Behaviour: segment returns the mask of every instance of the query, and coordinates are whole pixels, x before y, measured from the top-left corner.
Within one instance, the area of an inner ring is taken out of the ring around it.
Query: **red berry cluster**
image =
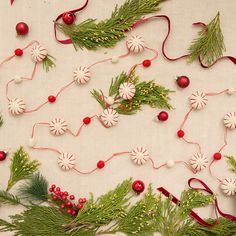
[[[86,203],[86,198],[79,198],[78,201],[77,205],[71,201],[75,200],[75,196],[73,195],[68,195],[70,194],[66,191],[61,191],[60,187],[56,187],[55,183],[54,185],[53,183],[49,189],[49,193],[50,191],[52,194],[51,196],[53,201],[58,201],[59,204],[61,209],[66,211],[68,215],[76,216],[79,210],[83,208],[84,203]]]

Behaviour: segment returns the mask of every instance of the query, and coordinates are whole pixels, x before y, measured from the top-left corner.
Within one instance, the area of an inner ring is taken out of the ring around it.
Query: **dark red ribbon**
[[[202,181],[200,179],[194,178],[192,178],[188,180],[188,184],[190,188],[197,190],[201,190],[206,192],[210,194],[214,194],[212,190]],[[192,211],[190,212],[190,216],[194,219],[200,224],[206,227],[211,227],[217,224],[218,224],[218,219],[212,224],[207,223],[206,221],[199,216],[196,212]],[[224,213],[220,210],[217,199],[215,199],[214,206],[215,204],[215,209],[217,218],[218,218],[217,213],[217,212],[223,217],[228,219],[229,220],[236,222],[236,216]],[[180,200],[176,198],[177,197],[171,195],[166,189],[162,187],[156,189],[161,192],[164,196],[169,197],[170,195],[172,196],[172,202],[176,204],[180,204]],[[204,188],[200,188],[194,187],[191,185],[193,181],[196,181],[200,183],[203,187]]]
[[[59,19],[62,18],[62,17],[64,13],[61,13],[56,19],[54,22],[54,34],[57,41],[63,44],[71,44],[73,43],[71,39],[69,39],[59,40],[57,37],[57,29],[56,24]],[[89,1],[90,0],[86,0],[86,1],[83,6],[77,9],[71,10],[70,11],[70,12],[75,13],[76,13],[84,9],[87,5]]]
[[[14,0],[10,0],[11,6],[13,4]]]

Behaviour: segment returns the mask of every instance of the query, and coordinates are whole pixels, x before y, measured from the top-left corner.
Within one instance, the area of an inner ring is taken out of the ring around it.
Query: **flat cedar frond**
[[[15,230],[15,226],[12,224],[4,220],[0,219],[0,232],[11,232]]]
[[[21,203],[19,198],[16,196],[15,196],[12,194],[6,191],[1,190],[0,193],[0,205],[4,204],[5,206],[5,204],[12,205],[17,205]]]
[[[3,118],[1,114],[0,115],[0,128],[3,124]]]
[[[197,59],[200,58],[201,62],[209,66],[213,63],[219,58],[223,55],[223,51],[225,51],[225,48],[223,35],[220,26],[220,16],[219,12],[218,12],[215,18],[205,27],[199,32],[199,37],[193,41],[191,46],[189,48],[189,62],[192,62]]]
[[[21,147],[13,154],[13,158],[11,159],[10,172],[10,177],[8,181],[7,191],[11,189],[15,183],[16,184],[19,181],[25,179],[26,179],[37,170],[39,166],[39,162],[35,160],[31,161],[30,160],[28,154],[24,151],[23,147]]]
[[[54,63],[55,59],[53,56],[52,56],[48,54],[47,55],[43,60],[43,69],[45,69],[47,73],[51,68],[52,68],[56,66],[55,61]]]
[[[37,201],[41,201],[42,202],[47,201],[48,197],[48,185],[49,185],[47,181],[40,173],[36,173],[36,174],[31,175],[27,181],[19,187],[19,196],[20,194],[21,198],[26,199],[31,202]]]
[[[229,169],[233,172],[236,173],[236,159],[232,156],[226,156],[228,164],[231,168]]]
[[[67,36],[71,39],[76,49],[81,49],[86,48],[90,50],[95,50],[100,47],[108,48],[113,46],[119,41],[125,37],[125,31],[130,29],[133,23],[140,19],[144,15],[155,12],[159,10],[159,4],[164,0],[127,0],[120,8],[117,5],[110,18],[97,23],[95,19],[89,19],[84,21],[77,25],[69,25],[57,23],[57,27]]]

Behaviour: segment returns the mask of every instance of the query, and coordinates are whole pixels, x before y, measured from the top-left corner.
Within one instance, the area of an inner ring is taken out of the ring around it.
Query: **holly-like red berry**
[[[58,200],[58,196],[54,195],[53,197],[53,201],[54,199],[55,201]]]
[[[184,137],[185,134],[183,130],[180,130],[177,132],[177,136],[180,138]]]
[[[62,19],[65,24],[70,25],[74,23],[75,19],[75,14],[72,12],[66,12],[62,15]]]
[[[77,205],[78,209],[82,209],[83,208],[83,204],[80,203]]]
[[[60,198],[64,201],[67,199],[67,196],[64,195]]]
[[[56,97],[52,95],[50,95],[49,97],[48,95],[48,100],[50,103],[54,103],[56,101]]]
[[[140,180],[137,180],[133,182],[132,187],[133,191],[137,193],[138,194],[144,191],[145,187],[145,186],[144,182]]]
[[[29,29],[28,25],[24,22],[19,22],[16,26],[16,31],[18,35],[26,35],[28,33]]]
[[[222,157],[221,153],[217,152],[215,154],[214,152],[213,158],[216,160],[220,160]]]
[[[66,205],[70,208],[73,206],[72,202],[68,201],[67,203],[66,201]]]
[[[181,88],[185,88],[189,86],[190,82],[189,78],[186,76],[181,76],[177,77],[177,81],[176,79],[177,85]]]
[[[86,125],[87,125],[91,122],[91,118],[90,117],[86,117],[83,119],[83,123]]]
[[[17,48],[14,52],[15,55],[19,57],[23,55],[23,50],[19,48]]]
[[[83,203],[86,203],[87,199],[86,201],[86,198],[84,198],[82,199]]]
[[[168,113],[166,111],[162,111],[158,114],[157,118],[158,116],[158,120],[162,121],[166,121],[168,118]]]
[[[83,199],[81,198],[79,198],[78,201],[79,203],[83,203]]]
[[[6,159],[7,155],[8,154],[4,151],[0,151],[0,161],[2,161]]]
[[[97,167],[100,169],[104,168],[105,164],[105,162],[101,160],[99,162],[98,160]]]
[[[67,212],[67,214],[72,214],[72,210],[70,209],[68,209]]]
[[[67,191],[65,191],[64,194],[66,196],[68,196],[69,195]]]
[[[74,200],[75,198],[75,196],[74,195],[70,195],[70,198],[69,196],[70,200]]]
[[[151,66],[151,60],[146,59],[146,61],[145,59],[142,63],[144,67],[147,67]]]
[[[51,186],[52,189],[56,188],[56,186],[57,185],[53,184]]]
[[[77,212],[74,210],[73,209],[71,214],[73,215],[76,215]]]
[[[60,208],[63,209],[67,206],[65,204],[61,204]]]
[[[53,188],[49,188],[49,192],[53,192],[54,191]]]

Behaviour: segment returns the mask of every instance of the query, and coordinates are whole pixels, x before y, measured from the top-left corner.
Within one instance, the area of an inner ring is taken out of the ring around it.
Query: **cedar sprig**
[[[0,190],[0,205],[17,205],[21,204],[21,203],[20,199],[16,196],[6,191],[2,190]]]
[[[23,184],[19,187],[18,194],[22,199],[27,200],[30,202],[44,202],[48,200],[48,187],[49,185],[47,180],[38,172],[30,176],[29,177],[24,184]]]
[[[10,173],[10,177],[8,181],[7,191],[9,191],[18,181],[26,179],[32,174],[36,171],[37,171],[39,166],[39,162],[35,160],[31,161],[30,162],[29,155],[24,151],[23,147],[20,147],[13,155],[12,160],[11,158]]]
[[[125,32],[131,29],[132,24],[147,14],[153,13],[159,10],[159,4],[165,0],[128,0],[120,7],[116,6],[114,11],[112,13],[110,18],[96,23],[96,19],[88,19],[76,25],[69,25],[57,23],[57,27],[68,37],[72,40],[73,43],[76,50],[85,48],[89,50],[95,50],[100,47],[110,48],[114,46],[118,42],[125,37]]]
[[[223,51],[225,51],[224,38],[221,30],[220,23],[220,13],[218,12],[214,19],[205,27],[199,32],[199,37],[193,41],[190,47],[189,48],[189,62],[193,62],[195,60],[199,58],[200,59],[202,63],[206,64],[207,66],[211,66],[215,61],[223,55]]]
[[[236,173],[236,161],[235,157],[231,156],[226,156],[228,165],[230,166],[230,170],[235,173]]]
[[[55,62],[55,58],[52,56],[48,54],[47,54],[45,58],[44,58],[42,62],[43,62],[43,69],[47,70],[45,71],[47,72],[51,69],[56,66]]]

